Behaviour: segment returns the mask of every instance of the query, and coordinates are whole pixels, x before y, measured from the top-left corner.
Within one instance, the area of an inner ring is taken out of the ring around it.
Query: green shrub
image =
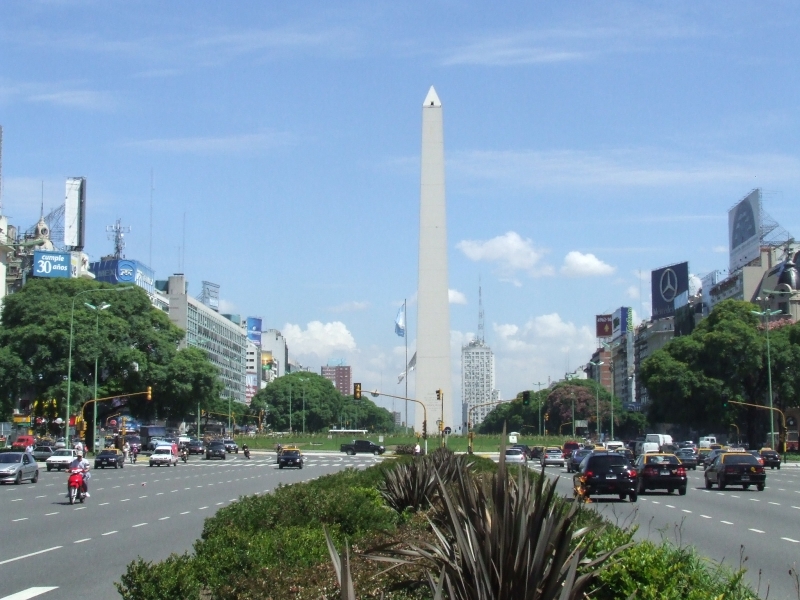
[[[157,563],[151,563],[139,558],[128,565],[126,572],[121,576],[121,581],[115,584],[123,600],[173,600],[177,598],[192,600],[199,598],[201,584],[197,576],[193,557],[186,554],[180,555],[172,554],[164,561]]]

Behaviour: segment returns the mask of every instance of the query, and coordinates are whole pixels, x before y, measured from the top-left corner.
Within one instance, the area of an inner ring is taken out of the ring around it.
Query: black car
[[[765,489],[766,471],[757,458],[746,452],[726,452],[717,456],[714,460],[705,470],[705,488],[710,490],[715,482],[722,491],[729,485],[741,485],[745,490],[755,483],[759,492]]]
[[[186,445],[187,450],[189,454],[203,454],[205,451],[205,446],[202,440],[193,439],[189,441]]]
[[[594,451],[590,449],[580,449],[575,451],[574,451],[570,457],[567,461],[567,472],[577,472],[579,468],[581,463],[585,457]]]
[[[588,500],[591,496],[602,495],[618,495],[619,499],[623,500],[627,497],[633,502],[637,501],[636,480],[636,472],[630,466],[625,456],[615,452],[596,451],[586,456],[581,463],[577,473],[573,476],[574,492],[576,498],[581,497]]]
[[[95,469],[109,467],[120,468],[124,468],[124,457],[122,453],[115,449],[105,449],[95,456],[94,467]]]
[[[295,467],[301,469],[303,468],[304,459],[300,450],[284,450],[279,454],[278,463],[280,469],[287,467]]]
[[[224,460],[226,459],[226,448],[223,442],[219,441],[214,441],[209,443],[205,450],[206,459],[209,460],[213,458],[220,458]]]
[[[671,494],[676,488],[680,495],[685,495],[687,490],[687,480],[686,469],[676,455],[663,453],[648,453],[639,457],[635,464],[637,475],[637,492],[642,495],[648,490],[664,489]]]
[[[675,452],[675,455],[686,469],[696,470],[698,463],[698,459],[692,448],[681,448]]]
[[[780,470],[781,466],[781,459],[780,454],[776,451],[768,448],[764,448],[760,450],[760,455],[763,461],[764,466],[769,467],[772,469],[776,468]]]

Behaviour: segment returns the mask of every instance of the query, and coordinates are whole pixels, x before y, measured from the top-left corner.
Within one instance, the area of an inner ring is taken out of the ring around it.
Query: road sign
[[[450,435],[452,432],[451,428],[449,426],[444,428],[444,432],[446,435]]]
[[[576,428],[584,428],[588,427],[588,420],[576,420],[575,423]]]

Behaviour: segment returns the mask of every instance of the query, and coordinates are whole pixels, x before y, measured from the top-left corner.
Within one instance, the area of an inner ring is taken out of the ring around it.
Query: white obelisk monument
[[[427,429],[429,438],[438,435],[437,421],[443,418],[444,424],[456,431],[459,424],[453,421],[452,410],[453,401],[451,379],[450,334],[444,158],[442,104],[432,86],[423,103],[422,122],[419,254],[416,382],[416,398],[427,406]],[[415,431],[422,432],[423,412],[420,406],[415,407]],[[441,390],[444,395],[444,404],[437,399],[436,390]]]

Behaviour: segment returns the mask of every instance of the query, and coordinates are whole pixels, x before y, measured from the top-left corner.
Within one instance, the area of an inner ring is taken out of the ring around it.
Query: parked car
[[[697,457],[692,449],[688,447],[683,448],[679,449],[675,452],[675,455],[686,469],[696,470],[697,468],[698,461]]]
[[[662,489],[671,494],[676,488],[681,496],[687,493],[687,478],[686,469],[676,455],[663,453],[650,453],[639,457],[635,464],[637,475],[637,493],[642,495],[645,491]]]
[[[186,446],[189,454],[203,454],[205,450],[205,446],[202,440],[193,439],[188,442]]]
[[[763,465],[772,469],[776,468],[780,470],[781,466],[781,459],[780,454],[776,451],[770,448],[761,448],[760,455],[763,460]]]
[[[295,467],[301,469],[303,468],[304,457],[299,449],[294,448],[292,449],[285,449],[281,451],[278,460],[279,469],[283,469],[285,467]]]
[[[50,445],[38,445],[34,447],[32,454],[36,461],[46,461],[49,457],[53,455],[56,451],[54,447]]]
[[[222,439],[225,446],[226,452],[230,453],[234,453],[238,454],[239,449],[237,443],[232,439]]]
[[[765,489],[766,473],[764,468],[755,457],[748,453],[742,452],[727,452],[718,455],[706,469],[704,476],[706,489],[711,489],[715,482],[722,491],[729,485],[741,485],[745,490],[755,483],[759,492]]]
[[[565,459],[561,448],[557,447],[547,447],[541,457],[541,466],[546,467],[549,465],[554,465],[564,467],[565,465]]]
[[[113,449],[105,449],[95,456],[94,467],[95,469],[109,467],[120,468],[124,468],[124,457],[121,451],[111,448]]]
[[[38,465],[29,452],[4,452],[0,454],[0,482],[11,482],[18,484],[25,480],[29,480],[33,483],[37,483],[39,475]]]
[[[51,457],[46,460],[46,465],[47,471],[51,471],[53,469],[61,470],[62,469],[66,469],[75,458],[77,454],[75,449],[58,449]]]
[[[505,449],[504,457],[507,464],[514,464],[527,465],[528,460],[527,458],[527,454],[524,449],[515,447]]]
[[[567,459],[567,472],[577,472],[579,468],[581,463],[585,457],[594,451],[591,449],[582,448],[573,452],[569,459]]]
[[[636,471],[629,465],[627,460],[623,455],[616,452],[595,451],[585,457],[573,479],[574,493],[576,497],[588,498],[599,495],[617,495],[621,501],[628,497],[632,503],[637,500],[636,479]]]
[[[205,455],[207,460],[211,460],[213,458],[220,458],[225,461],[226,457],[226,449],[224,443],[220,441],[211,441],[206,447],[205,451]]]

